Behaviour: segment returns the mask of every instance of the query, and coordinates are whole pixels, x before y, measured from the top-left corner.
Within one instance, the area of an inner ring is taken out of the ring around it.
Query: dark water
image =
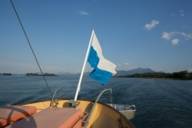
[[[137,128],[192,128],[192,81],[181,81],[167,80],[145,79],[133,79],[117,78],[113,78],[108,86],[100,86],[94,81],[88,79],[84,79],[83,84],[79,98],[82,99],[95,99],[97,95],[102,89],[107,88],[113,88],[113,102],[123,104],[136,104],[137,110],[136,117],[132,121]],[[48,92],[41,78],[39,77],[26,77],[17,75],[19,76],[0,76],[0,105],[10,104],[25,103],[49,98]],[[75,91],[78,77],[74,76],[58,76],[56,77],[49,77],[48,80],[50,86],[52,90],[61,89],[58,93],[57,97],[68,98],[73,98]],[[106,97],[103,101],[109,100]]]

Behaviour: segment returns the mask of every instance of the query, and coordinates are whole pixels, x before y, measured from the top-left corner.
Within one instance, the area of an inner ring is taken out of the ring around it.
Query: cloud
[[[161,37],[164,39],[169,40],[174,39],[172,38],[177,37],[184,38],[185,40],[189,40],[192,39],[192,33],[178,32],[163,32]]]
[[[178,32],[174,34],[178,34],[182,36],[187,40],[188,40],[192,39],[192,33],[187,34],[187,33],[182,32]]]
[[[179,44],[180,40],[176,38],[174,39],[172,39],[171,42],[173,46],[175,46]]]
[[[80,10],[78,13],[83,16],[88,16],[90,14],[86,11]]]
[[[162,38],[168,40],[170,40],[172,38],[172,34],[168,32],[163,32],[162,34]]]
[[[151,30],[155,28],[160,22],[157,20],[153,20],[150,22],[145,24],[145,28],[148,30]]]
[[[166,40],[169,41],[170,41],[170,43],[174,46],[179,44],[181,42],[179,41],[183,39],[186,40],[192,40],[192,35],[190,32],[189,34],[184,32],[163,32],[161,36],[161,38]]]

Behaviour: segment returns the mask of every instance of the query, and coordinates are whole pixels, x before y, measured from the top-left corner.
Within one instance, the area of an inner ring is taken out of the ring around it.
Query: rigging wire
[[[46,78],[39,62],[34,50],[32,46],[28,35],[26,31],[19,15],[15,5],[13,1],[14,0],[10,0],[11,5],[14,11],[18,21],[22,30],[27,41],[27,43],[31,51],[37,65],[40,71],[40,73],[43,79],[48,90],[50,94],[50,98],[52,96],[52,92],[48,84],[48,82]]]

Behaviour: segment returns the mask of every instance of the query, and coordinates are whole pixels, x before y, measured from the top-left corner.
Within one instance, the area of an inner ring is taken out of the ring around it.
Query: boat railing
[[[58,101],[55,99],[57,94],[58,94],[58,92],[62,90],[64,87],[59,88],[55,89],[55,90],[51,98],[50,107],[57,107]]]
[[[110,100],[112,105],[112,88],[107,88],[109,89],[105,89],[100,92],[95,101],[93,105],[91,111],[90,109],[90,113],[88,113],[88,116],[84,123],[85,128],[89,127],[88,126],[88,123],[91,117],[91,116],[95,109],[97,104],[101,98],[106,92],[110,92],[111,96]]]

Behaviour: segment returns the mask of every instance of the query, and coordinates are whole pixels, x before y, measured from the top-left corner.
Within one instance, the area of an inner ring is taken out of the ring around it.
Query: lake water
[[[95,81],[91,80],[86,77],[83,81],[83,83],[79,97],[81,99],[95,99],[98,94],[102,89],[107,88],[113,88],[113,102],[120,104],[135,104],[137,108],[136,117],[132,121],[137,128],[192,128],[192,81],[166,80],[154,79],[118,78],[113,78],[107,86],[101,86]],[[41,77],[27,77],[20,75],[15,76],[0,76],[0,105],[11,104],[26,103],[49,98],[48,92],[43,81],[42,81]],[[51,89],[53,91],[57,89],[61,89],[58,93],[57,97],[65,98],[69,99],[74,97],[74,95],[78,78],[77,76],[69,75],[64,75],[62,76],[52,77],[48,77],[48,82]],[[105,102],[111,101],[106,97],[110,97],[107,94],[102,101]]]

